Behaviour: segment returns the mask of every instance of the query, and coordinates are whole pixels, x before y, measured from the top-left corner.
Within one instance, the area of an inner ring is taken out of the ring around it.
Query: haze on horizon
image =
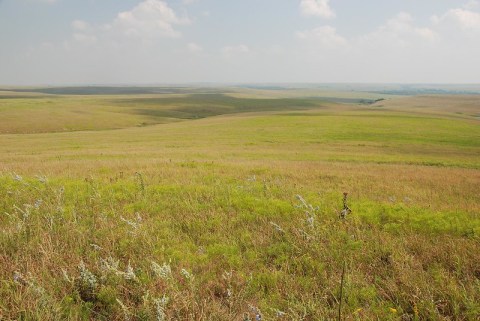
[[[0,85],[30,85],[184,83],[323,83],[327,82],[404,83],[480,83],[480,0],[394,0],[390,1],[290,0],[247,0],[241,1],[193,0],[0,0]]]

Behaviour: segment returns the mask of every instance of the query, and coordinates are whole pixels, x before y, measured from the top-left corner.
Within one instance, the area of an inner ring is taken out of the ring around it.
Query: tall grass
[[[131,174],[111,184],[110,179],[70,180],[67,187],[59,180],[8,175],[1,177],[2,209],[0,248],[2,288],[0,293],[2,317],[6,319],[139,320],[299,320],[336,319],[340,310],[344,319],[456,319],[475,320],[479,314],[479,221],[465,222],[461,219],[438,227],[437,220],[447,220],[448,214],[439,213],[418,225],[409,220],[397,221],[408,216],[410,211],[421,211],[407,205],[366,203],[352,197],[349,201],[353,212],[343,221],[337,215],[343,204],[340,192],[322,196],[295,197],[295,187],[285,186],[266,177],[264,181],[244,179],[217,180],[216,185],[195,183],[189,186],[164,188],[147,175],[144,193],[138,186],[138,175]]]
[[[336,320],[478,320],[480,315],[480,263],[479,128],[476,120],[455,117],[443,110],[441,117],[362,107],[344,106],[337,110],[327,109],[275,114],[249,114],[118,130],[0,136],[0,320]],[[83,121],[92,119],[92,129],[132,126],[163,114],[154,97],[132,97],[121,113],[115,113],[120,104],[108,105],[118,97],[63,97],[38,112],[60,112],[47,123],[38,117],[34,129],[43,132],[57,131],[65,112],[93,112],[93,119],[81,113],[70,129],[85,129]],[[174,112],[204,115],[227,108],[250,110],[256,106],[243,106],[246,101],[272,110],[276,102],[208,95],[202,97],[204,104],[215,104],[217,110],[196,110],[192,97],[169,96]],[[37,98],[0,104],[7,109],[0,127],[19,133],[29,126],[27,119],[35,120]],[[312,101],[306,100],[284,99],[284,111],[307,107]],[[148,113],[129,115],[133,108],[149,109]],[[69,104],[62,110],[62,101]]]

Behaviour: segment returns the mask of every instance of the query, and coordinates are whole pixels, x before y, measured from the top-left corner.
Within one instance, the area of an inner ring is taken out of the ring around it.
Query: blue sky
[[[289,83],[360,82],[379,83],[383,82],[404,83],[480,83],[480,0],[374,0],[370,1],[338,0],[246,0],[238,1],[216,0],[0,0],[0,85],[79,84],[159,84],[207,82],[218,83]]]

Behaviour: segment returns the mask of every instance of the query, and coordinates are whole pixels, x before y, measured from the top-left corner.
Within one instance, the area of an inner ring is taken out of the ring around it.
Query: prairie
[[[144,95],[72,96],[65,96],[45,95],[29,97],[23,93],[22,96],[0,95],[0,108],[3,120],[0,126],[0,133],[37,133],[88,130],[114,129],[138,126],[138,127],[189,119],[195,119],[224,114],[237,113],[252,111],[271,111],[305,109],[309,109],[322,106],[322,101],[316,98],[298,99],[262,99],[248,98],[242,99],[222,94],[180,94]]]
[[[111,88],[106,92],[64,89],[8,91],[0,101],[0,320],[313,320],[339,319],[350,320],[478,320],[480,316],[480,130],[478,116],[480,105],[475,96],[447,95],[401,97],[371,93],[306,89],[274,90],[241,88],[177,89],[159,93],[150,88],[124,93]],[[351,214],[339,219],[344,191]]]
[[[480,116],[478,107],[480,100],[480,95],[464,95],[460,96],[456,95],[423,95],[419,96],[412,96],[399,98],[378,102],[374,105],[386,109],[399,110],[417,113],[430,114],[434,114],[438,116],[445,116],[449,117],[453,116],[465,118],[473,118],[478,120]]]

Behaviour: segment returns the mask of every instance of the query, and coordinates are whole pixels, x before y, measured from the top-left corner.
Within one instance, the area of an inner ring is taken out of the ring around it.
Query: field
[[[0,95],[0,320],[480,320],[480,96],[471,94],[413,96],[331,89],[223,88],[92,88],[4,88]],[[351,213],[340,219],[345,192]]]

